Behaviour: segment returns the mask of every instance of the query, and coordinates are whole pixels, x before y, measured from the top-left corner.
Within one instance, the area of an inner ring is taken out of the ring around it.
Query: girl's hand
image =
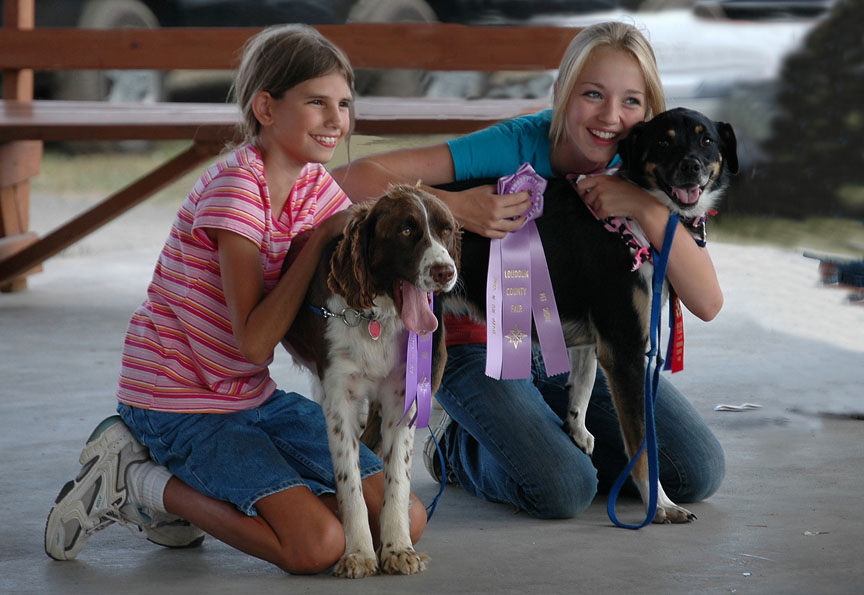
[[[520,228],[524,222],[523,214],[531,207],[530,195],[527,191],[506,195],[496,194],[496,187],[492,185],[482,185],[462,191],[439,194],[452,211],[461,225],[468,230],[489,238],[503,238],[508,233]]]

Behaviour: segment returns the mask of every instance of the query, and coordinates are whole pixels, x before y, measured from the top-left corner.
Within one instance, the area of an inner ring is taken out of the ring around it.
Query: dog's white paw
[[[574,423],[572,424],[567,424],[566,429],[571,438],[578,447],[590,457],[593,453],[595,437],[581,424]]]
[[[378,563],[376,558],[365,554],[361,552],[355,552],[343,555],[336,565],[333,572],[335,576],[346,578],[362,578],[378,574]]]
[[[412,548],[402,550],[383,550],[381,556],[380,563],[381,569],[384,573],[391,574],[401,574],[408,575],[422,572],[426,569],[426,565],[430,558],[427,554],[417,552]]]
[[[696,515],[684,508],[670,502],[669,504],[663,505],[658,504],[654,518],[653,523],[665,524],[676,523],[686,523],[696,520]]]

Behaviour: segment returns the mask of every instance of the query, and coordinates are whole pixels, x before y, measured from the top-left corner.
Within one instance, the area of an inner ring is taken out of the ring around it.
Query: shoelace
[[[121,509],[126,502],[122,505],[114,504],[104,512],[96,526],[86,532],[88,536],[103,529],[113,523],[117,523],[127,529],[133,535],[138,538],[143,539],[147,538],[146,533],[143,526],[136,522],[130,520],[122,514]],[[148,516],[139,509],[138,510],[143,515]]]

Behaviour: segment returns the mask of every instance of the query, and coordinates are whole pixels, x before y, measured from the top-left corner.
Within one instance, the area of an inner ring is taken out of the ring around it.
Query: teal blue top
[[[448,144],[453,160],[456,181],[486,178],[496,178],[513,174],[524,163],[529,163],[538,174],[546,178],[554,177],[550,162],[551,141],[549,135],[552,113],[552,109],[503,121],[482,130],[450,140]]]
[[[523,163],[529,163],[538,174],[545,178],[556,177],[550,162],[551,143],[550,132],[552,110],[548,109],[537,113],[499,122],[489,127],[467,135],[447,141],[454,165],[455,181],[489,178],[498,178],[514,174]],[[616,154],[606,167],[620,166],[620,157]]]

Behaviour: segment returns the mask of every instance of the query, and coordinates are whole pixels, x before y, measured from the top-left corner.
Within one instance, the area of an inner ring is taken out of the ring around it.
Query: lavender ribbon
[[[417,408],[415,415],[408,423],[409,427],[415,423],[419,428],[428,427],[430,418],[432,393],[431,388],[431,369],[432,341],[433,333],[425,333],[421,336],[412,331],[407,331],[406,360],[406,379],[405,406],[403,414],[403,419],[407,416],[412,405],[416,402]],[[430,293],[430,310],[432,306],[432,297]]]
[[[504,238],[490,240],[490,253],[487,277],[487,351],[486,374],[493,378],[515,379],[531,377],[531,323],[533,314],[547,375],[556,375],[570,371],[569,359],[542,244],[534,219],[543,214],[543,193],[547,185],[546,180],[537,174],[529,164],[525,163],[512,175],[498,179],[498,194],[510,194],[527,190],[530,194],[532,205],[524,215],[527,219],[524,225]]]

